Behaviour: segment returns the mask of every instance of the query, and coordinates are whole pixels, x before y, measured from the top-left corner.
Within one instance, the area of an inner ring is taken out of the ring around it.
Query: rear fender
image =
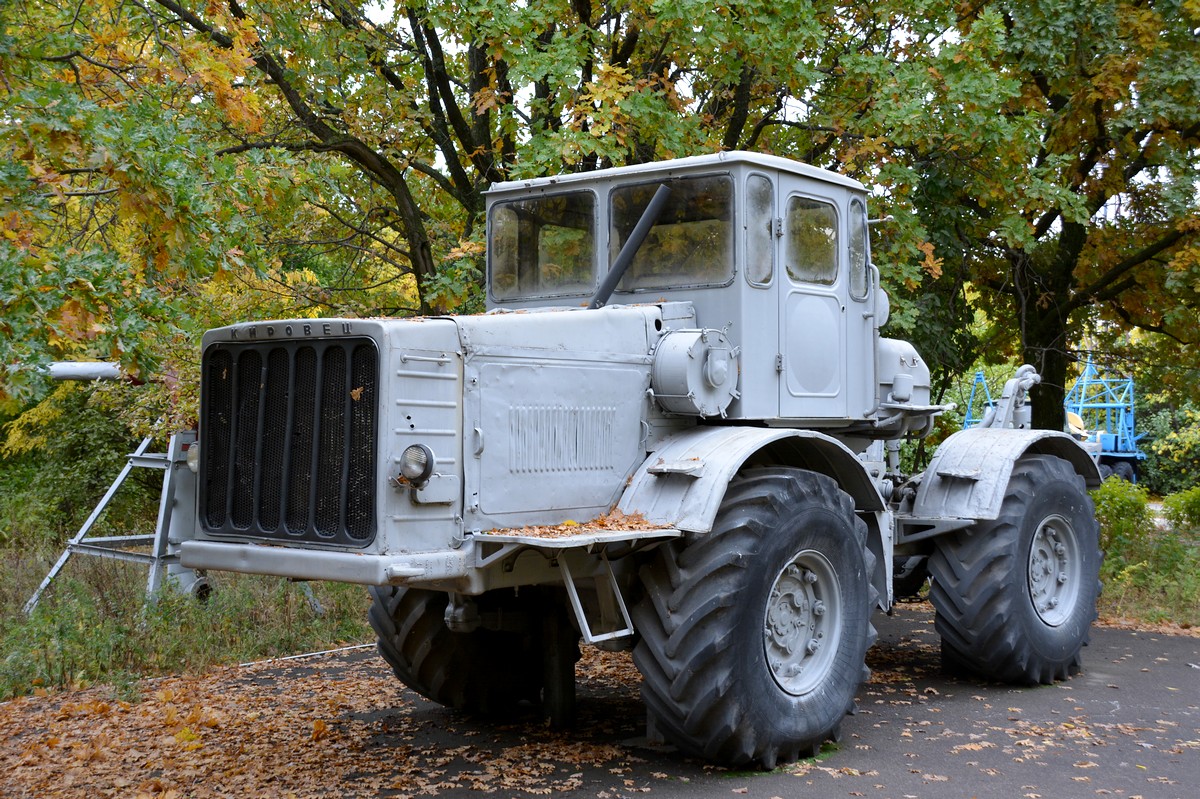
[[[998,517],[1015,462],[1027,454],[1053,455],[1069,462],[1090,488],[1098,487],[1101,482],[1097,466],[1091,456],[1070,436],[1056,431],[972,428],[954,433],[940,446],[922,477],[912,513],[916,517],[993,520]]]

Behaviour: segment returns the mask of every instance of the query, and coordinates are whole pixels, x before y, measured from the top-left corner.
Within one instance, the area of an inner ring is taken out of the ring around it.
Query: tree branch
[[[251,53],[255,65],[275,86],[304,129],[321,142],[320,149],[342,154],[373,182],[386,191],[395,199],[409,245],[409,254],[420,292],[421,281],[435,272],[429,241],[418,205],[400,169],[357,137],[339,132],[322,120],[288,79],[286,72],[276,57],[260,45]],[[234,43],[230,36],[220,31],[174,0],[155,0],[159,5],[170,10],[196,31],[205,35],[219,47],[230,48]],[[245,13],[235,0],[229,0],[229,7],[235,19],[246,20]]]
[[[1155,257],[1184,239],[1187,233],[1176,228],[1142,249],[1119,262],[1108,270],[1101,278],[1085,289],[1078,290],[1064,306],[1065,312],[1070,313],[1090,303],[1107,288],[1131,270]]]
[[[1138,321],[1134,319],[1127,309],[1119,304],[1112,304],[1111,307],[1118,316],[1129,326],[1134,327],[1150,332],[1159,334],[1171,339],[1180,344],[1186,346],[1191,346],[1194,342],[1179,338],[1178,336],[1168,330],[1162,325]]]

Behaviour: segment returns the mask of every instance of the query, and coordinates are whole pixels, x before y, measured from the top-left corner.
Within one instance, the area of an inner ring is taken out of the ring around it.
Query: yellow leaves
[[[59,401],[75,390],[76,386],[71,383],[63,383],[57,387],[48,399],[41,402],[25,412],[4,427],[5,437],[0,446],[0,454],[9,457],[35,452],[46,445],[49,431],[55,429],[59,420],[63,417],[66,403]],[[35,692],[35,696],[39,691],[44,695],[46,689],[39,687]]]
[[[876,164],[887,160],[890,147],[890,143],[886,137],[873,136],[865,136],[859,141],[843,150],[838,159],[845,164],[851,164],[855,162]]]
[[[633,90],[633,83],[629,71],[623,67],[604,64],[598,68],[597,79],[586,84],[584,93],[581,97],[581,101],[599,104],[616,104],[627,97]]]
[[[508,101],[509,95],[506,93],[498,91],[494,84],[478,90],[473,100],[473,104],[476,115],[483,115],[490,111],[498,109]]]
[[[203,744],[200,740],[198,735],[188,728],[184,727],[174,734],[174,738],[184,751],[194,751],[201,748]]]
[[[64,349],[73,349],[72,345],[94,340],[104,329],[97,316],[76,299],[72,297],[48,316],[50,330],[48,337],[51,344]]]
[[[486,247],[483,242],[471,240],[463,240],[455,247],[451,249],[447,255],[448,260],[456,260],[481,256],[485,253]]]
[[[934,245],[930,242],[924,242],[917,247],[924,255],[921,265],[922,269],[934,279],[940,277],[942,273],[943,259],[937,258],[934,254]]]
[[[333,733],[330,727],[324,720],[318,719],[312,723],[312,730],[310,738],[311,741],[319,741],[329,737]]]
[[[305,288],[315,288],[320,286],[320,279],[314,272],[309,269],[306,268],[297,270],[285,272],[282,274],[285,285],[294,288],[300,287]]]
[[[240,85],[248,73],[256,68],[251,52],[258,42],[258,37],[250,24],[225,17],[225,22],[233,40],[232,46],[225,48],[211,46],[207,41],[197,38],[188,38],[179,43],[179,66],[168,72],[174,82],[196,85],[200,91],[210,95],[214,103],[234,128],[246,133],[260,133],[264,123],[261,101],[253,89]]]
[[[1181,219],[1176,225],[1176,229],[1185,233],[1191,233],[1200,232],[1200,215],[1194,215]]]
[[[590,121],[589,133],[595,138],[614,137],[620,146],[624,146],[626,142],[626,127],[629,117],[620,107],[622,102],[637,90],[638,84],[624,67],[605,64],[598,66],[596,79],[587,83],[574,105],[573,124],[577,129],[582,128],[585,119]]]

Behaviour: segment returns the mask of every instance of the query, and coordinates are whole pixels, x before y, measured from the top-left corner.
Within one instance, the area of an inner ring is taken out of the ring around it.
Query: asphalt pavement
[[[532,762],[543,757],[541,774],[526,792],[507,779],[498,795],[527,796],[540,794],[605,799],[640,796],[679,797],[870,797],[907,799],[1140,797],[1144,799],[1192,799],[1200,794],[1200,638],[1121,629],[1094,629],[1081,675],[1051,686],[1016,688],[942,673],[932,611],[924,604],[899,606],[892,617],[876,616],[879,640],[867,657],[874,674],[858,696],[858,711],[843,723],[841,743],[827,745],[819,757],[770,771],[724,771],[685,757],[667,747],[652,746],[641,736],[643,716],[635,686],[607,675],[580,679],[580,727],[564,739],[529,719],[498,726],[467,720],[422,700],[406,711],[403,726],[384,705],[366,721],[376,730],[367,747],[383,758],[390,747],[437,760],[441,796],[478,796],[480,787],[462,779],[489,762],[513,764],[513,752],[525,751]],[[410,796],[404,783],[393,783],[394,791],[379,795]],[[545,766],[546,758],[561,760],[559,767]]]
[[[1200,795],[1200,638],[1116,629],[1095,629],[1084,655],[1084,671],[1073,679],[1050,686],[1018,688],[948,676],[940,672],[938,642],[929,608],[899,606],[895,617],[879,619],[880,639],[872,658],[880,672],[859,696],[859,712],[844,725],[847,735],[839,749],[809,769],[792,767],[799,776],[748,779],[749,796],[855,796],[933,799],[972,797],[1071,799],[1078,797],[1143,797],[1147,799],[1189,799]]]

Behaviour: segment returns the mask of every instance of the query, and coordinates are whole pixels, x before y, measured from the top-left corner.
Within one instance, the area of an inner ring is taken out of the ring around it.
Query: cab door
[[[860,197],[852,197],[848,205],[847,232],[847,289],[849,297],[846,314],[847,370],[847,399],[849,418],[860,418],[874,414],[877,389],[875,351],[876,328],[879,322],[876,317],[877,276],[870,262],[868,217],[865,201]]]
[[[786,200],[783,219],[782,264],[780,279],[780,417],[796,419],[843,419],[847,417],[847,315],[843,221],[836,204],[829,199],[793,192]]]

